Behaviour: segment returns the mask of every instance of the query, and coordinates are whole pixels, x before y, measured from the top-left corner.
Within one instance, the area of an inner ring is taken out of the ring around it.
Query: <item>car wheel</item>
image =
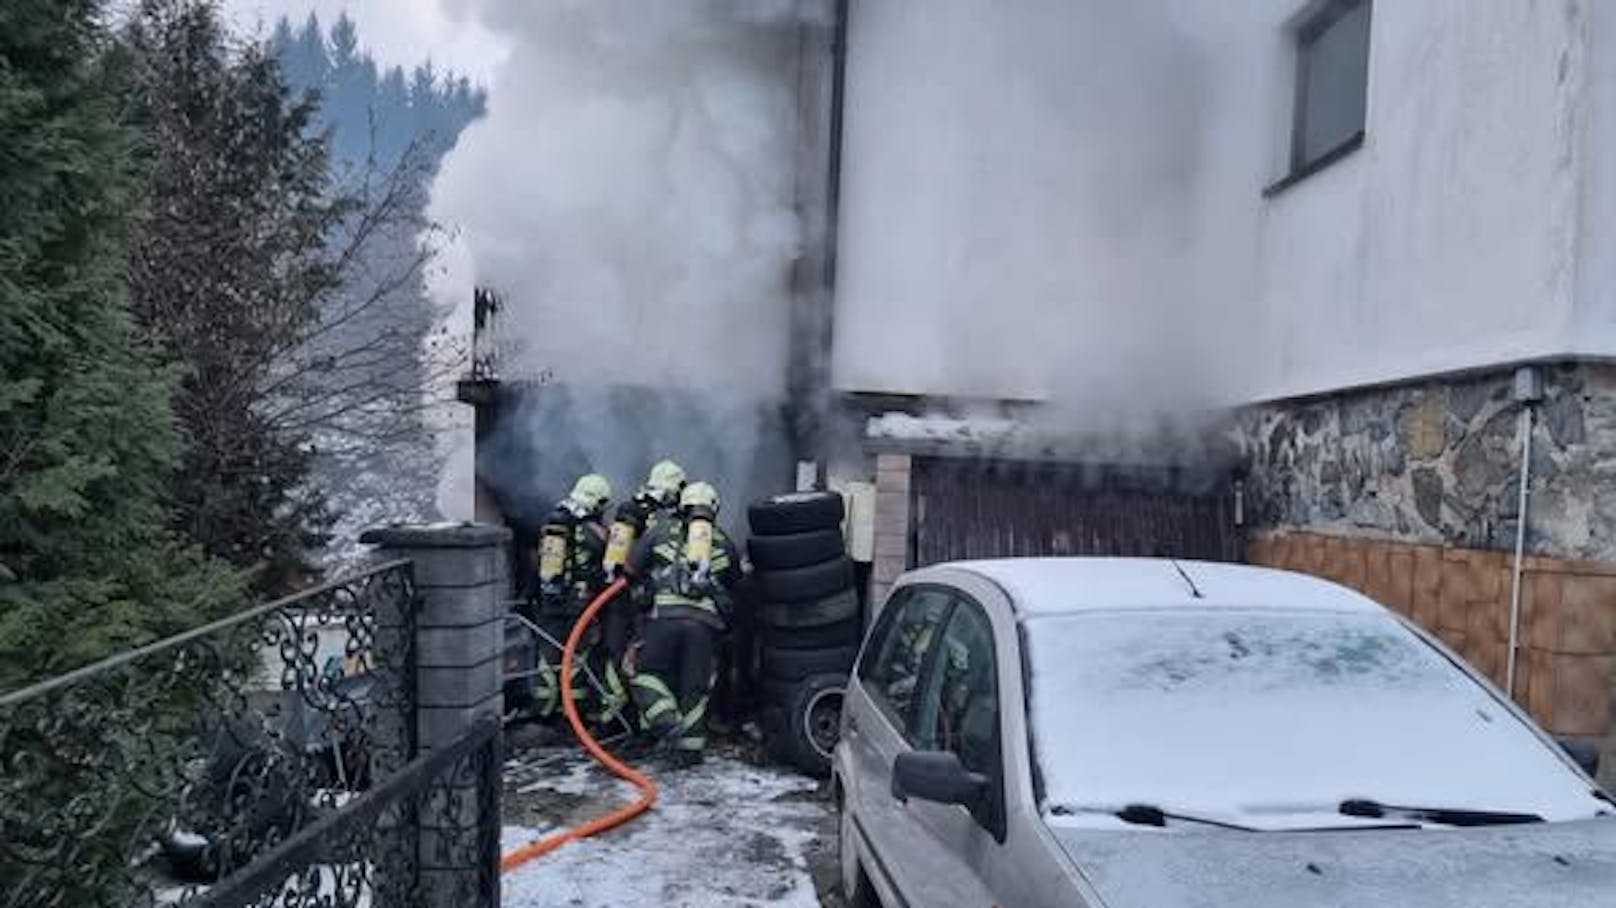
[[[804,492],[778,495],[753,503],[748,510],[749,525],[754,536],[781,536],[839,527],[845,515],[845,505],[840,494],[829,492]]]
[[[829,774],[832,754],[839,737],[841,711],[847,678],[846,674],[831,673],[810,676],[789,687],[787,695],[779,702],[784,708],[780,723],[778,752],[789,762],[810,775],[822,778]]]
[[[843,895],[848,908],[882,908],[871,883],[865,873],[859,860],[855,843],[856,832],[849,807],[844,802],[841,806],[838,828],[838,849]]]
[[[856,592],[850,588],[816,601],[800,602],[766,602],[762,608],[761,619],[763,624],[774,629],[818,628],[855,619],[859,613],[859,604]]]
[[[844,555],[839,555],[830,560],[800,568],[758,571],[756,575],[759,588],[766,600],[777,602],[801,602],[821,599],[852,588],[855,582],[852,561]]]
[[[846,554],[845,540],[839,529],[832,528],[782,536],[753,535],[747,542],[748,552],[753,565],[760,571],[800,568],[825,562]]]

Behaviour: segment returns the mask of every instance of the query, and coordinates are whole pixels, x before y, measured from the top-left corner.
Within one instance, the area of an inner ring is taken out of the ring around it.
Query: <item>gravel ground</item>
[[[645,767],[659,783],[660,800],[650,813],[594,839],[570,844],[505,874],[503,881],[506,908],[631,908],[635,906],[688,906],[692,908],[843,908],[837,889],[836,822],[825,784],[781,768],[765,765],[751,747],[720,744],[700,767],[684,770],[659,769],[653,759]],[[504,848],[508,850],[556,830],[603,813],[634,798],[635,790],[594,765],[575,745],[543,745],[518,731],[509,741],[504,794]]]

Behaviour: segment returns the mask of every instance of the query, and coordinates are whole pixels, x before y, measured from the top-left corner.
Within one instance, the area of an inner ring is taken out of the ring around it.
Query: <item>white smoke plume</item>
[[[1218,246],[1229,227],[1202,215],[1211,116],[1202,46],[1178,10],[1198,5],[1153,0],[1022,0],[992,4],[971,0],[928,0],[923,13],[906,0],[866,0],[855,5],[846,123],[834,369],[837,387],[973,398],[1017,398],[1047,402],[1035,415],[1050,431],[1085,435],[1154,434],[1165,417],[1176,420],[1220,402],[1229,366],[1222,358],[1240,325],[1229,280],[1242,265]],[[1198,4],[1214,17],[1223,4]]]
[[[793,204],[795,120],[792,49],[795,3],[784,0],[470,0],[483,24],[515,45],[490,89],[489,114],[464,135],[435,186],[434,212],[462,228],[473,252],[478,280],[499,290],[509,304],[501,326],[510,371],[549,371],[562,383],[611,381],[779,391],[784,372],[786,270],[800,240]]]
[[[566,472],[585,467],[610,471],[621,484],[638,480],[649,463],[628,463],[625,450],[640,459],[687,451],[691,473],[729,484],[732,498],[746,490],[768,411],[783,395],[786,365],[789,266],[802,240],[792,202],[796,162],[796,45],[805,5],[794,0],[443,0],[509,43],[511,50],[489,86],[489,114],[463,135],[433,188],[433,215],[460,230],[476,281],[499,290],[506,304],[499,326],[502,379],[554,381],[569,400],[512,407],[500,431],[518,435],[487,445],[478,468],[522,500],[558,494]],[[687,405],[618,407],[602,389],[620,384],[658,388]],[[470,298],[470,284],[445,288],[459,302]]]

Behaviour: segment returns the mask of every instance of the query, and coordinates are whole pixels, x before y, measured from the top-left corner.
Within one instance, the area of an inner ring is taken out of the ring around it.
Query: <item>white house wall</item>
[[[1240,403],[1577,353],[1616,354],[1616,257],[1597,254],[1616,225],[1616,173],[1593,150],[1616,140],[1616,63],[1589,52],[1595,41],[1616,45],[1616,4],[1585,0],[1375,0],[1366,138],[1363,149],[1267,200],[1261,190],[1284,174],[1293,64],[1284,28],[1303,1],[931,0],[858,0],[851,23],[834,380],[843,389],[962,395],[1136,399],[1142,393]]]
[[[1262,248],[1258,319],[1265,329],[1252,397],[1279,397],[1568,353],[1574,289],[1580,142],[1575,126],[1582,103],[1583,54],[1576,24],[1566,14],[1582,4],[1435,0],[1379,0],[1373,11],[1367,136],[1362,150],[1258,206]]]

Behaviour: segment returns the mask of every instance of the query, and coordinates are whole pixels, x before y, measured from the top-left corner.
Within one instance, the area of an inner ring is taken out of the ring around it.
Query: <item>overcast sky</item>
[[[466,74],[485,86],[491,83],[493,70],[505,52],[506,43],[478,23],[467,10],[467,0],[224,0],[223,5],[235,23],[246,32],[267,33],[283,13],[299,24],[313,11],[327,28],[344,9],[356,22],[361,43],[371,50],[381,64],[413,66],[429,58],[436,64]]]

